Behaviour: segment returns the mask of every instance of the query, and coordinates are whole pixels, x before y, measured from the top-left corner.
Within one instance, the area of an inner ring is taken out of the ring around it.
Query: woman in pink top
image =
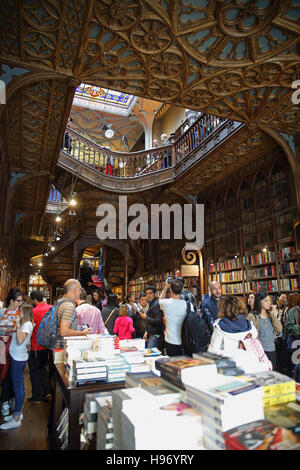
[[[87,303],[86,300],[87,295],[85,290],[81,288],[80,298],[76,301],[77,305],[76,311],[78,318],[78,323],[80,326],[84,325],[88,325],[88,328],[91,328],[93,334],[105,334],[105,328],[101,313],[99,309]]]
[[[128,318],[128,312],[127,305],[121,305],[119,309],[119,317],[116,319],[113,332],[118,335],[119,340],[128,339],[132,339],[132,333],[136,332],[135,331],[132,320],[129,316]]]

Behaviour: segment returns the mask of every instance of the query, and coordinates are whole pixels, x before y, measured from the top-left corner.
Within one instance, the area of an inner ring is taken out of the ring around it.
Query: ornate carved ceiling
[[[20,8],[16,8],[17,1],[2,2],[0,11],[4,20],[1,38],[2,60],[73,76],[82,82],[91,83],[126,92],[247,122],[259,121],[268,122],[268,115],[271,106],[276,116],[275,125],[280,127],[284,123],[288,108],[292,108],[290,87],[293,80],[299,78],[300,46],[299,6],[297,0],[214,0],[172,0],[92,0],[88,2],[81,0],[37,0],[33,2],[24,2]],[[293,111],[289,115],[289,131],[294,132]]]

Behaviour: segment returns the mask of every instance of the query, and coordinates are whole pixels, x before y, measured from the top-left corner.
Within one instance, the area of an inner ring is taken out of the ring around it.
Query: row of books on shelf
[[[263,252],[265,251],[243,257],[243,265],[255,265],[267,263],[275,262],[275,252],[271,251],[269,251]]]
[[[296,290],[298,290],[299,285],[298,282],[297,278],[288,278],[286,279],[282,279],[280,280],[281,286],[281,290],[291,291]]]
[[[249,281],[249,279],[254,279],[264,277],[269,277],[276,276],[276,272],[275,265],[269,265],[264,267],[253,269],[248,269],[245,271],[246,277]]]
[[[239,283],[225,285],[223,284],[221,288],[222,292],[222,295],[231,294],[243,294],[242,284],[241,282]]]
[[[261,292],[263,291],[268,292],[273,292],[271,291],[277,292],[278,290],[278,284],[277,280],[270,280],[266,281],[251,281],[247,282],[246,286],[247,292]]]
[[[118,450],[147,450],[151,449],[198,450],[210,449],[215,450],[271,450],[300,449],[300,415],[299,392],[293,379],[273,371],[267,371],[264,364],[249,359],[249,353],[240,349],[228,357],[207,353],[194,354],[192,358],[183,356],[170,358],[162,357],[155,360],[155,371],[140,373],[126,373],[125,385],[124,389],[86,395],[84,407],[84,429],[90,433],[96,433],[97,450],[111,449]]]
[[[240,281],[242,281],[242,271],[239,271],[235,270],[235,271],[223,273],[220,274],[220,278],[221,282]]]
[[[298,274],[298,270],[297,263],[295,262],[291,262],[287,263],[282,263],[281,266],[281,274],[284,275],[289,275],[293,274],[297,275]]]
[[[283,248],[279,249],[280,259],[285,260],[289,259],[293,259],[295,255],[295,248],[292,246]]]

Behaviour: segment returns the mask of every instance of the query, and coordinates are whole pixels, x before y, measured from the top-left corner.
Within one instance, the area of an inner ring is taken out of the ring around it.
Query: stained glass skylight
[[[84,107],[98,110],[115,114],[125,115],[126,116],[130,113],[138,98],[125,92],[120,92],[96,86],[94,85],[82,84],[76,88],[73,104]]]

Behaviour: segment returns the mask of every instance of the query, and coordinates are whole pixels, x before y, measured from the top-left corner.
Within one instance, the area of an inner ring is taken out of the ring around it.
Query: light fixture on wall
[[[111,129],[112,125],[113,124],[105,124],[103,127],[103,131],[105,131],[105,137],[109,139],[113,137],[114,135],[114,131]]]
[[[56,221],[57,222],[61,222],[62,219],[61,218],[59,214],[56,216],[55,222]]]

